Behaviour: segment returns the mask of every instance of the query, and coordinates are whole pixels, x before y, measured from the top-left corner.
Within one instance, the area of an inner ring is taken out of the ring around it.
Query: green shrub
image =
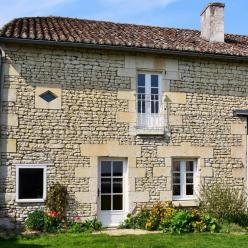
[[[145,229],[146,224],[148,219],[150,215],[150,213],[149,209],[145,208],[142,208],[142,209],[133,215],[132,214],[128,214],[126,219],[124,221],[120,226],[120,228],[137,229]]]
[[[30,213],[29,213],[25,221],[25,225],[28,229],[38,231],[42,231],[44,228],[45,219],[44,218],[44,212],[41,210],[36,210]]]
[[[215,183],[212,185],[207,185],[203,186],[200,192],[199,196],[200,208],[203,212],[208,213],[212,216],[222,221],[226,221],[236,223],[242,226],[248,226],[247,198],[245,192],[235,188],[227,184],[223,183]]]
[[[71,223],[68,231],[71,233],[80,233],[87,232],[98,231],[102,229],[102,223],[95,218],[91,220],[87,220],[83,222],[73,222]]]
[[[165,218],[161,221],[160,228],[162,230],[165,232],[175,233],[179,234],[183,233],[198,232],[218,232],[220,227],[216,219],[207,214],[199,212],[195,209],[189,210],[178,209],[173,211],[171,218]]]
[[[61,215],[63,215],[66,207],[67,201],[67,188],[59,183],[55,183],[57,184],[52,185],[49,190],[47,196],[46,204],[46,208],[50,211],[55,211],[61,213]]]

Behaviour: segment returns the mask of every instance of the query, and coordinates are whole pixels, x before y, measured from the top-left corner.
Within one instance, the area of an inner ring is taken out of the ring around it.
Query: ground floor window
[[[42,202],[45,200],[46,196],[46,165],[17,165],[16,168],[16,200],[19,202]]]
[[[197,164],[195,159],[175,159],[173,160],[172,169],[172,178],[173,186],[172,184],[173,190],[173,199],[176,200],[191,199],[195,198],[196,174],[196,169]]]

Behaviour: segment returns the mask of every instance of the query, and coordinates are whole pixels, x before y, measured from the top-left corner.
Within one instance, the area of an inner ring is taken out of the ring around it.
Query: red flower
[[[51,211],[50,213],[49,211],[47,215],[52,218],[58,218],[60,216],[60,212],[55,211]]]

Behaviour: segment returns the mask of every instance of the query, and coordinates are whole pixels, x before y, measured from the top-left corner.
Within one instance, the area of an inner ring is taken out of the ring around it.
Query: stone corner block
[[[15,148],[17,147],[16,143],[16,139],[0,139],[0,143],[1,147],[0,148],[2,153],[15,153],[17,149]]]
[[[17,114],[13,114],[7,113],[9,114],[1,114],[0,117],[0,124],[3,126],[13,126],[17,127],[18,125],[18,118]]]
[[[245,159],[246,155],[246,151],[245,146],[231,146],[231,156],[232,158],[236,158]]]
[[[233,123],[231,125],[231,134],[237,134],[246,135],[247,131],[246,130],[246,125],[243,123],[239,124]]]
[[[245,178],[245,168],[233,168],[232,170],[232,174],[234,178]]]
[[[5,87],[2,91],[2,97],[1,101],[11,102],[15,102],[17,97],[17,90],[12,88],[10,89],[5,89]]]

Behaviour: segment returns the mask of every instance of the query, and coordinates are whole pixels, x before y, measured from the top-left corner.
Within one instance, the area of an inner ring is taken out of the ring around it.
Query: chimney
[[[201,14],[201,38],[202,38],[210,42],[224,42],[224,10],[225,4],[223,3],[209,3],[204,9]]]

